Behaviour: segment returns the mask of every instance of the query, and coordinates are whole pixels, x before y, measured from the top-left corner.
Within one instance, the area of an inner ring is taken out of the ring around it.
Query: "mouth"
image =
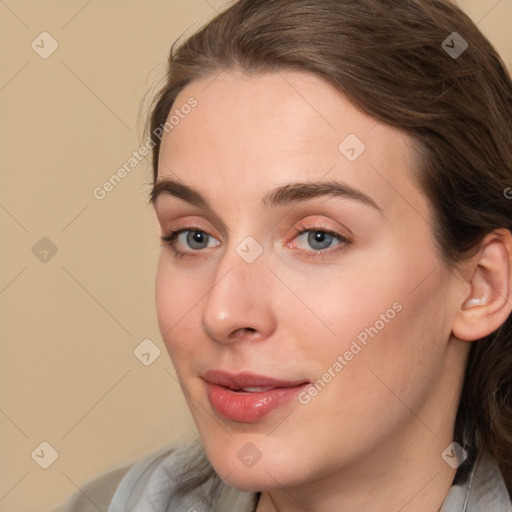
[[[211,405],[215,412],[224,419],[245,423],[254,423],[294,398],[311,383],[305,380],[282,380],[246,372],[234,374],[218,370],[211,370],[202,375],[206,388],[206,392]]]

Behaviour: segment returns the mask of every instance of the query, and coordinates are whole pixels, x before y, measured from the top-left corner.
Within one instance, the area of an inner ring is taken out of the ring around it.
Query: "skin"
[[[222,480],[243,491],[264,491],[257,511],[332,511],[375,510],[376,502],[380,511],[438,511],[456,473],[440,456],[452,440],[453,425],[470,340],[496,328],[508,315],[511,246],[506,234],[488,236],[480,251],[458,272],[450,273],[441,262],[430,227],[432,208],[412,177],[416,164],[410,137],[363,114],[329,84],[307,73],[287,72],[247,75],[240,72],[223,72],[215,78],[210,76],[190,83],[177,97],[173,110],[195,96],[199,105],[162,138],[158,179],[175,178],[200,192],[210,202],[211,212],[164,193],[153,204],[163,235],[179,228],[199,229],[210,235],[200,252],[187,244],[186,233],[180,236],[175,247],[189,255],[178,259],[169,245],[163,243],[156,280],[156,305],[160,329],[210,461]],[[200,374],[207,370],[248,371],[276,378],[315,382],[350,348],[352,341],[398,302],[402,308],[306,406],[293,399],[254,424],[229,421],[217,415],[208,400]],[[265,193],[285,184],[306,180],[343,182],[371,197],[383,212],[354,199],[326,196],[266,209],[259,204]],[[327,228],[351,240],[348,244],[333,239],[329,248],[319,251],[306,234],[297,236],[298,227],[315,231]],[[367,149],[351,163],[337,147],[350,134],[356,134]],[[246,263],[235,250],[248,235],[254,238],[264,251],[253,263]],[[251,469],[242,464],[236,453],[250,441],[262,455]],[[314,260],[305,254],[322,252]]]

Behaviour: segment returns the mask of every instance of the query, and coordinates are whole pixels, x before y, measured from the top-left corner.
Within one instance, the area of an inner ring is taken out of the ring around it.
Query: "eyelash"
[[[294,239],[305,233],[312,232],[320,232],[331,236],[340,242],[336,249],[312,250],[301,250],[304,256],[311,259],[324,258],[326,253],[331,254],[344,250],[353,242],[344,236],[321,225],[311,227],[303,225],[297,227],[293,237]],[[212,237],[212,235],[199,226],[182,226],[167,234],[160,237],[163,242],[172,249],[175,257],[180,259],[186,257],[193,257],[205,251],[203,250],[181,251],[176,248],[176,241],[179,235],[184,232],[200,232]]]

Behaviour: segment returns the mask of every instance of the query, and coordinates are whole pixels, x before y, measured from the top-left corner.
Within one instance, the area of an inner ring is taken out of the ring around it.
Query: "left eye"
[[[339,243],[346,239],[340,235],[322,230],[303,230],[297,237],[298,239],[305,238],[307,243],[313,250],[317,251],[321,251],[330,248],[333,242]]]

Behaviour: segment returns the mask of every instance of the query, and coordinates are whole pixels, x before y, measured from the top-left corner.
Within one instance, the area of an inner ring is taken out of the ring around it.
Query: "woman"
[[[171,52],[168,81],[156,99],[149,123],[153,150],[154,185],[150,198],[161,227],[163,241],[156,282],[156,303],[160,329],[200,435],[201,445],[179,449],[165,448],[132,466],[117,488],[108,511],[366,511],[512,511],[512,338],[511,325],[512,253],[512,203],[508,198],[512,180],[512,82],[496,52],[465,14],[445,0],[240,0]]]

